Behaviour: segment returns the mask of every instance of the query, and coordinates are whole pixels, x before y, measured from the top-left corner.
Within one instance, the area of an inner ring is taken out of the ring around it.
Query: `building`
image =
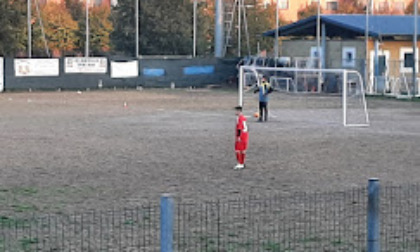
[[[298,17],[298,11],[312,4],[316,4],[320,1],[321,7],[323,11],[323,14],[336,14],[339,7],[340,0],[283,0],[279,0],[279,12],[286,21],[292,22],[297,21]],[[388,12],[395,14],[404,14],[404,10],[409,4],[413,0],[370,0],[371,2],[373,13]],[[264,4],[277,4],[277,0],[264,0]],[[362,4],[366,4],[366,0],[359,0]]]
[[[323,68],[354,69],[366,77],[367,89],[372,92],[396,91],[396,85],[400,87],[413,85],[413,49],[414,17],[410,15],[373,15],[369,17],[368,41],[366,45],[365,37],[366,15],[346,15],[321,15],[321,24],[322,28],[320,55]],[[313,16],[279,28],[279,36],[284,37],[282,42],[280,55],[284,57],[297,58],[313,58],[317,56],[316,28],[317,20],[316,16]],[[275,37],[276,30],[271,30],[264,33],[264,36]],[[420,34],[420,19],[417,21],[417,33]],[[420,43],[418,42],[416,56],[420,55],[419,50]],[[415,69],[419,69],[419,61],[417,60]]]

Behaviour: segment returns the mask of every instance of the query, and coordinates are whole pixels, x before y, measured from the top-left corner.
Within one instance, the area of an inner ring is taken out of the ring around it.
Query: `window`
[[[325,9],[329,10],[336,11],[338,10],[338,2],[336,1],[329,1],[331,2],[327,2],[327,8]]]
[[[356,48],[354,47],[343,47],[342,50],[342,67],[355,67],[356,63],[355,61],[356,55]]]
[[[404,68],[412,68],[413,66],[413,53],[405,53],[404,56]]]
[[[413,49],[409,47],[404,47],[400,48],[400,63],[401,61],[400,70],[402,72],[412,72],[412,68],[414,63],[413,53]],[[416,68],[418,68],[418,62],[416,62]],[[418,56],[418,49],[417,51],[417,58]]]
[[[280,9],[284,10],[289,9],[289,0],[279,0],[279,9]]]
[[[380,2],[378,6],[379,11],[385,11],[389,10],[389,3],[387,2]]]
[[[394,3],[394,8],[395,10],[400,12],[404,12],[405,8],[405,3],[401,1],[397,2]]]

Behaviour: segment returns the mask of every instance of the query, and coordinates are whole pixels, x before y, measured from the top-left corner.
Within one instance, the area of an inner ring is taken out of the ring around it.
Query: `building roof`
[[[414,32],[414,16],[410,15],[371,15],[369,18],[369,36],[372,37],[384,39],[399,36],[412,36]],[[358,14],[337,14],[335,15],[320,15],[321,24],[325,24],[326,28],[326,36],[330,37],[353,38],[365,35],[366,15]],[[279,36],[316,36],[316,30],[317,16],[312,16],[288,25],[283,26],[279,28]],[[263,36],[275,36],[276,29],[263,33]],[[417,33],[420,34],[420,18],[418,18]]]

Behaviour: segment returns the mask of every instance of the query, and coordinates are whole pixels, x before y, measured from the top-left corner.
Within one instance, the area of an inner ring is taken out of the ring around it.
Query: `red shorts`
[[[246,150],[248,145],[248,141],[242,141],[240,142],[235,142],[235,151],[244,151]]]

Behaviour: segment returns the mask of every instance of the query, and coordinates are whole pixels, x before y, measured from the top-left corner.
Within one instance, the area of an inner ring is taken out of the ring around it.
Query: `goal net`
[[[259,67],[253,66],[241,66],[239,76],[238,102],[240,106],[246,107],[245,101],[247,96],[251,96],[251,90],[255,90],[261,85],[262,77],[265,77],[276,93],[285,93],[297,96],[301,98],[306,96],[316,99],[319,97],[332,97],[328,102],[327,99],[319,99],[321,103],[323,102],[331,104],[330,108],[339,108],[341,112],[342,122],[344,126],[369,126],[369,120],[362,77],[359,72],[353,70],[339,69],[327,69],[293,68]],[[341,118],[335,118],[334,121],[339,122]],[[310,110],[312,105],[308,104]],[[327,105],[323,108],[329,108]]]

